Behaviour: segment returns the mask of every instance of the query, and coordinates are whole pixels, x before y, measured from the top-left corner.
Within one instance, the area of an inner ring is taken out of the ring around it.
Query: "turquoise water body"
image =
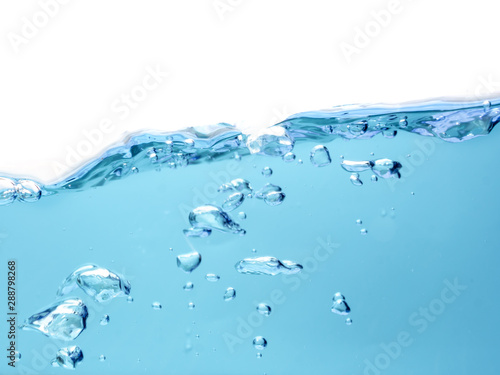
[[[0,299],[4,303],[1,338],[4,354],[0,374],[62,374],[72,367],[79,374],[497,374],[494,359],[500,344],[499,303],[494,294],[500,284],[498,224],[500,220],[499,137],[494,127],[500,120],[500,99],[487,102],[432,102],[403,106],[348,106],[298,114],[274,126],[249,135],[226,123],[169,133],[140,133],[132,136],[61,181],[46,186],[21,176],[4,176],[0,181]],[[15,310],[8,310],[8,261],[15,262]],[[9,312],[16,312],[14,361],[9,360],[10,333]]]

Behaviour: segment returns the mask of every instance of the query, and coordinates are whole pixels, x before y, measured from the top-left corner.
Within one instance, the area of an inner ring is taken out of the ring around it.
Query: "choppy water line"
[[[8,204],[16,200],[28,202],[37,200],[43,195],[49,195],[66,191],[79,191],[105,184],[139,172],[163,168],[176,168],[235,157],[241,158],[253,153],[286,158],[296,142],[328,142],[336,138],[357,139],[367,139],[379,134],[392,139],[400,130],[423,136],[436,137],[448,142],[458,143],[489,134],[500,120],[500,98],[491,101],[459,102],[435,101],[404,105],[362,105],[340,106],[329,109],[295,114],[277,124],[250,134],[245,134],[232,125],[224,123],[196,128],[192,127],[176,132],[158,132],[138,133],[128,136],[120,145],[109,148],[105,153],[56,183],[44,185],[21,178],[4,178],[0,180],[0,204]]]

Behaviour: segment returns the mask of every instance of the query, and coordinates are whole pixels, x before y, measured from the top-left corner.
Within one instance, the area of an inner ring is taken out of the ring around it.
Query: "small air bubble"
[[[220,278],[221,277],[215,274],[206,274],[205,278],[207,278],[205,279],[211,282],[215,282],[219,281]]]
[[[257,310],[261,315],[268,316],[271,314],[271,307],[263,303],[259,303],[256,308]]]
[[[263,350],[267,345],[267,341],[264,337],[260,336],[256,336],[253,340],[253,346],[258,350]]]
[[[104,355],[100,355],[99,357],[99,361],[101,361],[102,362],[106,360],[106,356]]]
[[[243,212],[239,212],[238,215],[239,219],[242,219],[243,220],[247,218],[247,217],[246,213],[242,211]]]
[[[350,318],[346,318],[345,322],[347,326],[348,325],[351,325],[352,323],[352,319]]]
[[[361,235],[367,235],[368,233],[367,229],[364,228],[360,230]]]
[[[110,315],[105,314],[101,319],[100,321],[100,325],[104,325],[103,326],[108,324],[110,319],[109,316]]]
[[[191,310],[195,308],[195,304],[193,302],[189,302],[188,304],[188,308],[191,309]]]
[[[362,220],[361,219],[357,219],[356,222],[356,224],[361,225],[362,224]]]
[[[296,155],[294,153],[290,152],[289,152],[283,155],[283,161],[288,162],[286,163],[292,162],[296,159]]]
[[[153,309],[158,310],[160,310],[162,308],[162,304],[161,306],[160,302],[153,302],[152,305]]]
[[[191,282],[187,282],[183,287],[183,288],[185,291],[189,291],[193,290],[194,286],[195,285]]]
[[[272,169],[269,167],[264,167],[261,173],[262,173],[263,176],[268,177],[272,175],[273,173]]]
[[[127,302],[130,303],[131,303],[135,300],[134,299],[132,296],[128,296],[127,298]]]
[[[350,179],[351,183],[356,186],[362,186],[363,184],[363,183],[359,177],[359,174],[355,173],[353,173],[352,175],[351,173]]]
[[[233,300],[236,296],[236,292],[234,288],[230,287],[228,288],[227,288],[224,295],[224,299],[225,301],[229,301]]]

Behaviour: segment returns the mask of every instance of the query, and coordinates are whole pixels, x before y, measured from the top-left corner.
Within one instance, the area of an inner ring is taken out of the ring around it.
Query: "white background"
[[[490,0],[463,1],[397,0],[388,1],[286,0],[146,0],[138,1],[116,0],[99,1],[26,0],[0,2],[0,26],[3,37],[0,46],[0,171],[4,174],[33,177],[43,182],[53,181],[98,154],[128,133],[141,129],[173,129],[222,122],[234,124],[243,129],[270,125],[295,112],[320,109],[342,104],[378,102],[395,103],[441,97],[469,99],[494,95],[500,91],[500,58],[498,38],[498,5]],[[117,101],[134,91],[144,94],[128,113],[116,111]],[[147,78],[151,69],[161,71],[163,75],[156,81]],[[107,133],[98,126],[109,119]],[[84,130],[94,135],[92,144],[85,135]],[[146,78],[149,89],[140,89]]]

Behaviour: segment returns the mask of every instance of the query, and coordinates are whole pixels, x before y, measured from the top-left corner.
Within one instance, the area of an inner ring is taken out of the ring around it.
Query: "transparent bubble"
[[[193,290],[194,286],[195,285],[191,282],[187,282],[183,287],[183,288],[185,291],[189,291]]]
[[[130,294],[131,287],[129,282],[122,276],[110,270],[96,265],[90,264],[77,269],[64,280],[57,293],[58,296],[62,296],[72,292],[75,288],[80,287],[86,294],[90,296],[96,301],[101,303],[113,299],[117,297],[126,296]]]
[[[134,299],[132,296],[128,296],[127,298],[127,302],[130,303],[131,303],[135,300]]]
[[[238,218],[243,220],[247,218],[247,216],[245,212],[242,211],[238,213]]]
[[[195,270],[200,264],[202,259],[201,254],[195,251],[193,251],[193,252],[177,256],[177,266],[184,271],[184,272],[189,273]]]
[[[241,161],[241,155],[238,154],[240,153],[235,152],[234,155],[234,159],[237,161]]]
[[[212,231],[211,229],[205,228],[189,228],[183,230],[183,234],[187,237],[196,238],[205,238],[211,235]]]
[[[17,193],[16,188],[16,184],[11,180],[7,178],[0,177],[0,205],[6,205],[11,203],[16,199]]]
[[[345,300],[345,297],[341,294],[343,293],[337,292],[334,295],[333,299],[334,301],[339,300]]]
[[[373,182],[377,182],[378,181],[378,177],[376,175],[372,175],[371,177],[371,181]]]
[[[483,103],[483,108],[486,112],[487,111],[491,108],[491,102],[487,100],[486,99]]]
[[[223,202],[222,207],[226,212],[229,212],[234,210],[240,206],[243,203],[245,196],[242,192],[236,192],[232,194]]]
[[[351,310],[347,303],[344,299],[339,299],[335,300],[331,309],[332,312],[339,315],[345,315],[349,314]]]
[[[258,359],[262,358],[262,353],[257,353],[256,356]]]
[[[347,326],[348,325],[351,325],[352,323],[352,319],[350,318],[346,318],[345,322]]]
[[[217,206],[211,205],[204,205],[196,208],[189,213],[189,222],[193,228],[203,228],[238,234],[242,233],[242,230],[239,225],[231,219],[227,213]]]
[[[368,233],[367,229],[364,228],[360,230],[360,233],[363,235],[367,235]]]
[[[354,174],[351,174],[350,179],[351,183],[356,186],[362,186],[363,184],[359,176],[360,175],[356,173],[352,173]]]
[[[269,167],[264,167],[261,173],[262,173],[263,176],[268,177],[272,175],[273,173],[272,169]]]
[[[106,325],[108,324],[110,319],[109,315],[105,314],[101,319],[100,321],[100,325]]]
[[[83,360],[83,353],[78,346],[73,346],[59,349],[55,358],[51,361],[52,367],[60,367],[68,369],[75,369],[76,365]]]
[[[282,158],[283,160],[284,161],[288,163],[295,161],[296,157],[295,153],[289,152],[285,154],[284,154]]]
[[[362,224],[362,220],[361,219],[357,219],[356,222],[356,224],[361,225]]]
[[[268,128],[262,129],[252,134],[247,137],[246,145],[251,154],[257,154],[273,156],[281,156],[292,151],[294,145],[294,141],[293,139],[284,127],[278,126],[273,126]]]
[[[195,308],[195,304],[193,302],[189,302],[188,304],[188,308],[191,309],[191,310]]]
[[[283,192],[272,192],[268,194],[267,194],[264,199],[265,203],[269,205],[270,206],[276,206],[282,204],[286,196],[285,195]]]
[[[269,257],[247,258],[242,260],[235,265],[237,271],[244,274],[259,275],[269,275],[273,276],[281,274],[294,274],[298,273],[303,269],[302,265],[286,260],[281,261],[276,258],[267,256]]]
[[[82,300],[75,298],[57,302],[51,305],[44,310],[33,315],[27,319],[21,327],[22,329],[38,331],[51,338],[58,340],[70,341],[75,339],[86,329],[86,320],[88,316],[88,311],[86,306]]]
[[[160,302],[156,301],[152,303],[152,308],[156,310],[158,310],[162,309],[162,306]]]
[[[99,361],[101,361],[102,362],[106,360],[106,356],[104,355],[100,355],[99,357]]]
[[[264,337],[260,336],[256,336],[253,340],[253,345],[257,350],[261,350],[265,349],[267,345],[267,341]]]
[[[236,292],[234,288],[230,287],[228,288],[227,288],[224,294],[224,299],[225,301],[229,301],[233,300],[236,296]]]
[[[394,177],[399,178],[400,176],[399,170],[403,167],[399,162],[388,159],[378,159],[373,162],[372,170],[378,177],[385,178],[389,178]]]
[[[221,185],[218,189],[219,192],[223,192],[231,190],[235,190],[241,192],[245,194],[250,194],[253,190],[251,186],[249,181],[246,180],[241,178],[237,178],[228,183]]]
[[[259,199],[265,199],[268,194],[275,192],[280,192],[282,191],[281,187],[278,186],[270,183],[266,183],[263,187],[255,192],[255,197]]]
[[[256,308],[257,310],[261,315],[268,316],[271,314],[271,307],[263,303],[259,303]]]
[[[17,199],[22,202],[25,202],[29,203],[38,201],[42,195],[41,187],[33,181],[29,180],[19,180],[16,186],[17,195]]]
[[[355,136],[360,136],[364,134],[367,131],[368,127],[367,123],[363,121],[362,122],[356,123],[351,124],[347,125],[347,128],[350,133]]]
[[[206,274],[205,278],[207,278],[205,279],[211,282],[216,282],[220,280],[220,276],[219,276],[215,274],[209,273],[210,274]]]
[[[371,168],[373,164],[371,161],[355,161],[343,160],[341,163],[341,167],[345,170],[349,172],[362,172]]]
[[[397,136],[397,131],[395,130],[385,130],[387,131],[383,131],[382,133],[385,138],[391,139]]]
[[[310,153],[310,160],[313,165],[317,167],[322,167],[330,164],[331,163],[331,159],[330,154],[328,150],[325,146],[321,145],[314,146]]]

